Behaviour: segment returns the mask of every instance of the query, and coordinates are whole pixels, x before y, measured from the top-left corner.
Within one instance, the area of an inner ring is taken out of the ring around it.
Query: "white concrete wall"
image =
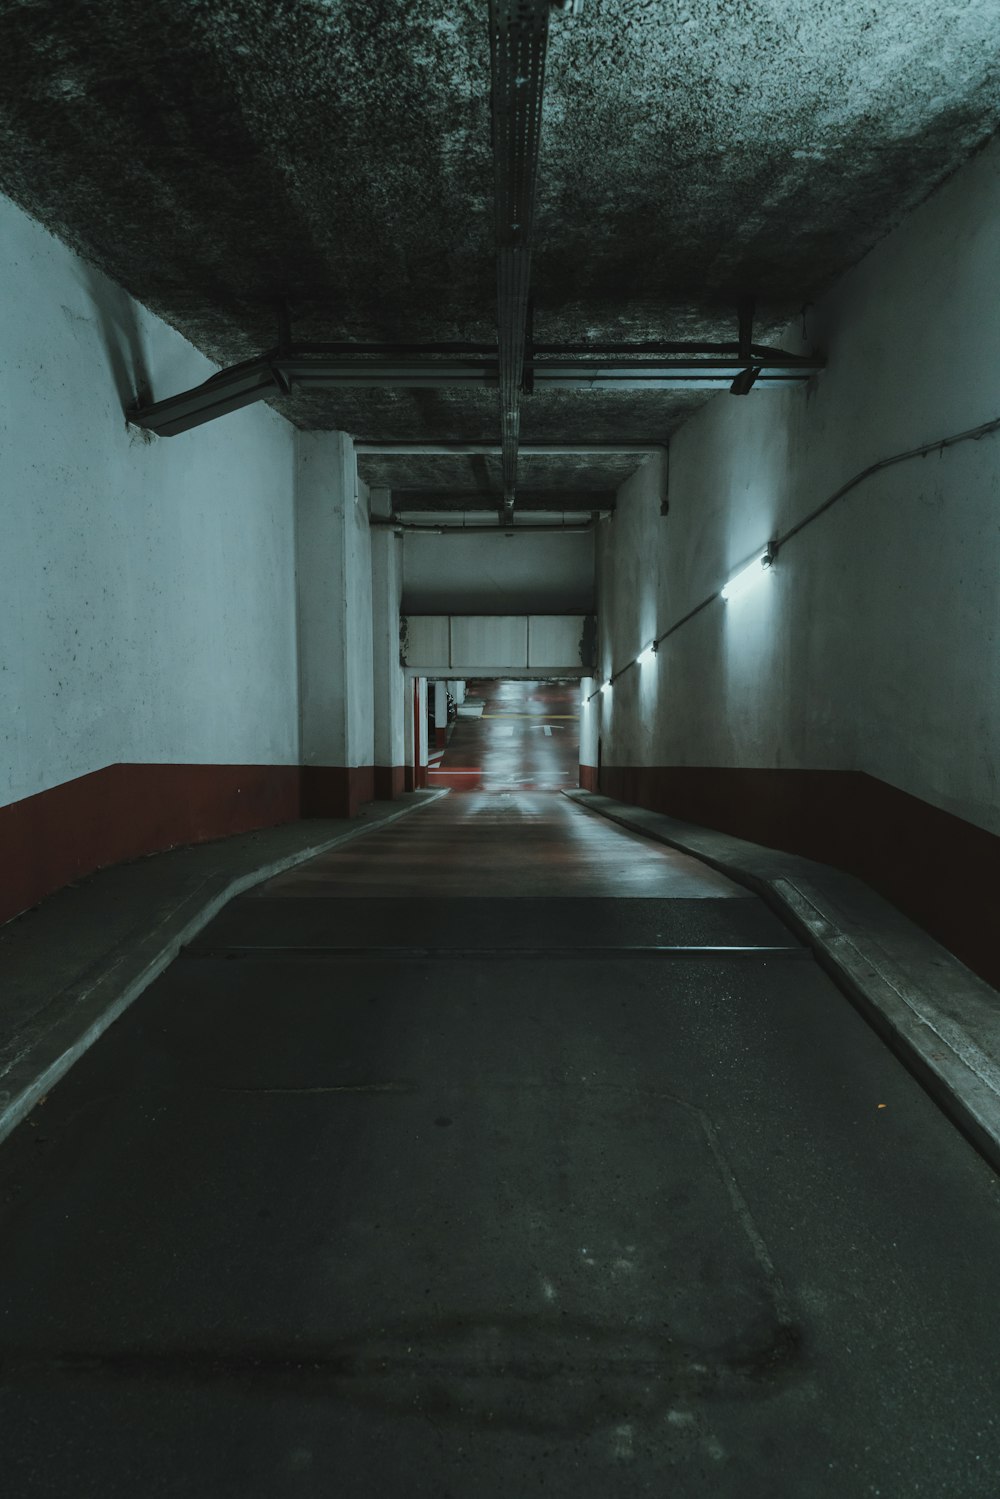
[[[594,533],[541,534],[435,535],[421,536],[409,531],[404,537],[403,613],[446,614],[591,613],[594,593]]]
[[[294,763],[298,756],[291,427],[268,408],[257,406],[180,437],[147,441],[124,423],[122,407],[148,378],[154,399],[200,382],[216,369],[177,333],[88,266],[4,198],[0,198],[0,576],[0,806],[115,762]]]
[[[433,691],[433,711],[434,725],[436,729],[446,729],[448,721],[447,706],[447,682],[438,680],[431,684]]]
[[[374,765],[374,721],[372,560],[368,490],[359,476],[351,437],[335,431],[296,432],[296,478],[300,703],[302,764],[341,767]]]
[[[428,680],[422,677],[416,679],[417,689],[417,697],[414,714],[413,733],[415,740],[415,767],[427,768],[429,757],[428,720]]]
[[[595,676],[588,688],[589,695],[652,640],[670,618],[671,594],[666,584],[667,564],[675,537],[674,519],[661,516],[660,507],[666,484],[666,456],[655,453],[619,489],[614,516],[599,529],[597,562],[598,644]],[[664,761],[661,747],[666,723],[676,730],[680,727],[670,715],[664,677],[668,658],[664,651],[652,665],[634,669],[618,680],[611,692],[595,697],[581,713],[581,764],[598,764],[597,743],[600,734],[602,763],[628,765],[671,763],[705,763],[700,761]],[[672,676],[668,701],[676,708],[683,694],[685,726],[692,726],[700,708],[696,682],[691,683],[691,696]]]
[[[581,656],[588,625],[588,616],[521,615],[517,616],[484,615],[462,616],[407,615],[406,666],[411,676],[423,668],[441,676],[527,676],[532,670],[543,676],[577,675],[582,671]]]
[[[581,765],[596,766],[598,762],[598,736],[600,721],[600,710],[596,699],[591,700],[597,684],[594,677],[585,677],[580,681],[579,761]]]
[[[726,605],[717,599],[666,644],[651,667],[628,672],[601,706],[603,763],[843,769],[864,771],[992,831],[1000,833],[1000,669],[1000,435],[899,464],[867,480],[786,547],[758,589]],[[1000,300],[996,293],[1000,245],[1000,143],[994,142],[914,213],[807,314],[809,339],[830,361],[811,389],[713,398],[678,434],[671,445],[669,519],[660,519],[648,465],[623,487],[615,520],[599,541],[600,677],[634,657],[644,642],[719,588],[776,531],[783,532],[851,477],[882,458],[1000,417]]]

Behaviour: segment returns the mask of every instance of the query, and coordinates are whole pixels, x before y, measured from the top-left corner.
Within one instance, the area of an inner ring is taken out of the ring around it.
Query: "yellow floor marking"
[[[484,719],[506,719],[510,718],[529,719],[541,721],[547,719],[559,719],[578,720],[579,715],[564,715],[543,713],[535,714],[484,714],[480,716]]]

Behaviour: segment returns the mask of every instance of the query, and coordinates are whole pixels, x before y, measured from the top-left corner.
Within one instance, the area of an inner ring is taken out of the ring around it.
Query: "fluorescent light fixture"
[[[640,653],[636,659],[636,664],[641,666],[654,660],[657,653],[657,646],[654,641],[644,649]]]
[[[767,569],[772,565],[773,557],[772,549],[768,547],[761,555],[727,582],[721,591],[721,597],[727,601],[746,591],[762,578]]]

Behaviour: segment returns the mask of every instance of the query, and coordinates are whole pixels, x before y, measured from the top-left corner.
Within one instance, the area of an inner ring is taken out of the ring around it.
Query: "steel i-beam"
[[[543,88],[551,0],[490,0],[489,13],[491,58],[496,252],[497,268],[499,408],[503,475],[503,512],[511,516],[515,499],[521,387],[523,383]]]

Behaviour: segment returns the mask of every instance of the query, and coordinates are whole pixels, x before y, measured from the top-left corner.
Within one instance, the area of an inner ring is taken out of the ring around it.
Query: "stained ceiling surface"
[[[223,366],[275,345],[277,304],[288,302],[296,342],[497,340],[488,0],[0,0],[0,188]],[[737,296],[758,295],[757,338],[766,338],[850,266],[993,133],[1000,109],[1000,7],[992,0],[930,5],[917,0],[585,0],[579,17],[552,13],[543,109],[533,280],[536,341],[555,343],[734,338]],[[300,427],[343,429],[364,440],[497,442],[497,399],[494,390],[348,390],[300,391],[273,404]],[[665,439],[710,393],[540,390],[522,399],[521,440],[532,444]],[[366,457],[367,478],[413,494],[495,495],[498,474],[491,458]],[[631,466],[621,456],[535,460],[523,479],[531,494],[612,490]],[[148,371],[153,397],[173,395]]]

